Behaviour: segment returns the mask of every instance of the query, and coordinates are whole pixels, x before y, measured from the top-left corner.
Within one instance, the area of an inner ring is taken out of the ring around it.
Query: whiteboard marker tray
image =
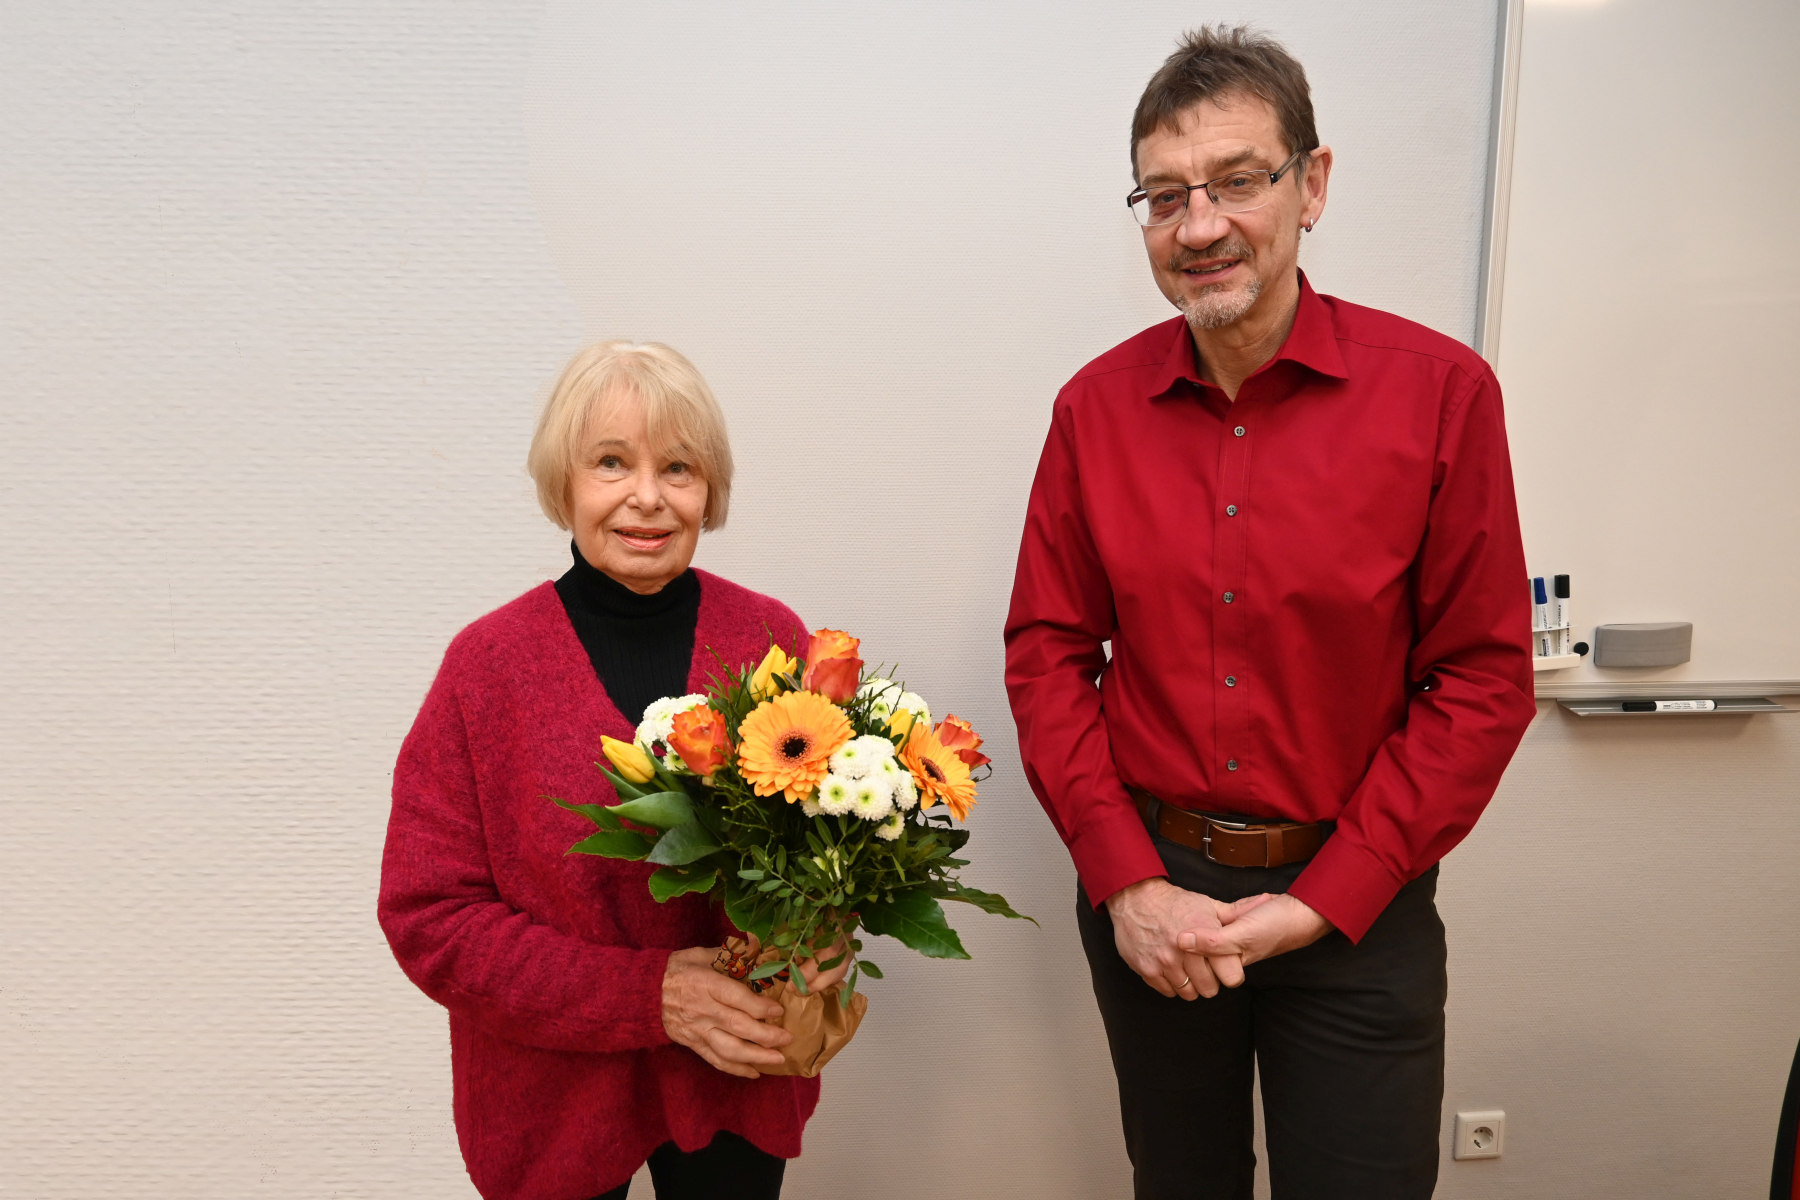
[[[1558,699],[1558,704],[1566,710],[1579,717],[1699,717],[1789,712],[1797,711],[1766,697],[1726,697],[1715,699],[1715,708],[1709,711],[1674,711],[1658,712],[1624,711],[1622,699]],[[1642,697],[1630,697],[1636,701]]]

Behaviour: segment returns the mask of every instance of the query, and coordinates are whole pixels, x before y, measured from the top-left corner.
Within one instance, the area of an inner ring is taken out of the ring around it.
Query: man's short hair
[[[661,343],[612,340],[593,343],[576,353],[566,366],[542,409],[528,454],[528,469],[535,482],[539,503],[546,515],[561,528],[571,529],[570,483],[589,428],[619,396],[635,395],[644,405],[646,434],[654,451],[686,460],[709,488],[701,528],[715,531],[725,524],[734,469],[724,417],[711,389],[695,366],[675,349]]]
[[[1302,66],[1276,40],[1247,26],[1220,25],[1191,30],[1148,83],[1133,116],[1130,147],[1134,180],[1137,176],[1136,146],[1153,132],[1177,129],[1183,112],[1205,100],[1220,102],[1235,94],[1254,96],[1269,104],[1277,116],[1289,153],[1313,150],[1319,145],[1308,83]]]

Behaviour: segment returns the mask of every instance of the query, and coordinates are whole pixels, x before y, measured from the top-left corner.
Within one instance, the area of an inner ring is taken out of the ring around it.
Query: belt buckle
[[[1218,820],[1211,817],[1203,817],[1205,831],[1202,836],[1202,851],[1208,860],[1222,865],[1231,866],[1237,865],[1216,858],[1212,852],[1212,830],[1214,826],[1235,832],[1248,832],[1257,826],[1251,822],[1237,822]]]

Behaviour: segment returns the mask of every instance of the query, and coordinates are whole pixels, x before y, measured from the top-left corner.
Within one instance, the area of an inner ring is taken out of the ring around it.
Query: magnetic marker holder
[[[1554,655],[1533,655],[1533,671],[1560,670],[1578,665],[1589,650],[1587,642],[1574,642],[1571,653]],[[1572,626],[1568,624],[1532,627],[1533,646],[1537,645],[1541,634],[1559,635],[1567,631],[1572,633]],[[1552,644],[1557,644],[1561,639],[1552,637]]]

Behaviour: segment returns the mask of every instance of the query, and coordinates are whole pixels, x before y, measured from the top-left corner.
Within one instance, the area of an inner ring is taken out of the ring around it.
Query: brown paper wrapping
[[[763,1074],[814,1077],[854,1036],[867,1009],[867,997],[860,992],[853,993],[847,1007],[840,1003],[841,985],[802,995],[784,979],[771,979],[762,994],[779,1003],[785,1011],[777,1024],[794,1036],[792,1042],[782,1050],[783,1060],[779,1066],[758,1068]],[[726,941],[713,969],[740,979],[756,966],[777,956],[773,949],[760,951],[754,942],[734,937]]]

